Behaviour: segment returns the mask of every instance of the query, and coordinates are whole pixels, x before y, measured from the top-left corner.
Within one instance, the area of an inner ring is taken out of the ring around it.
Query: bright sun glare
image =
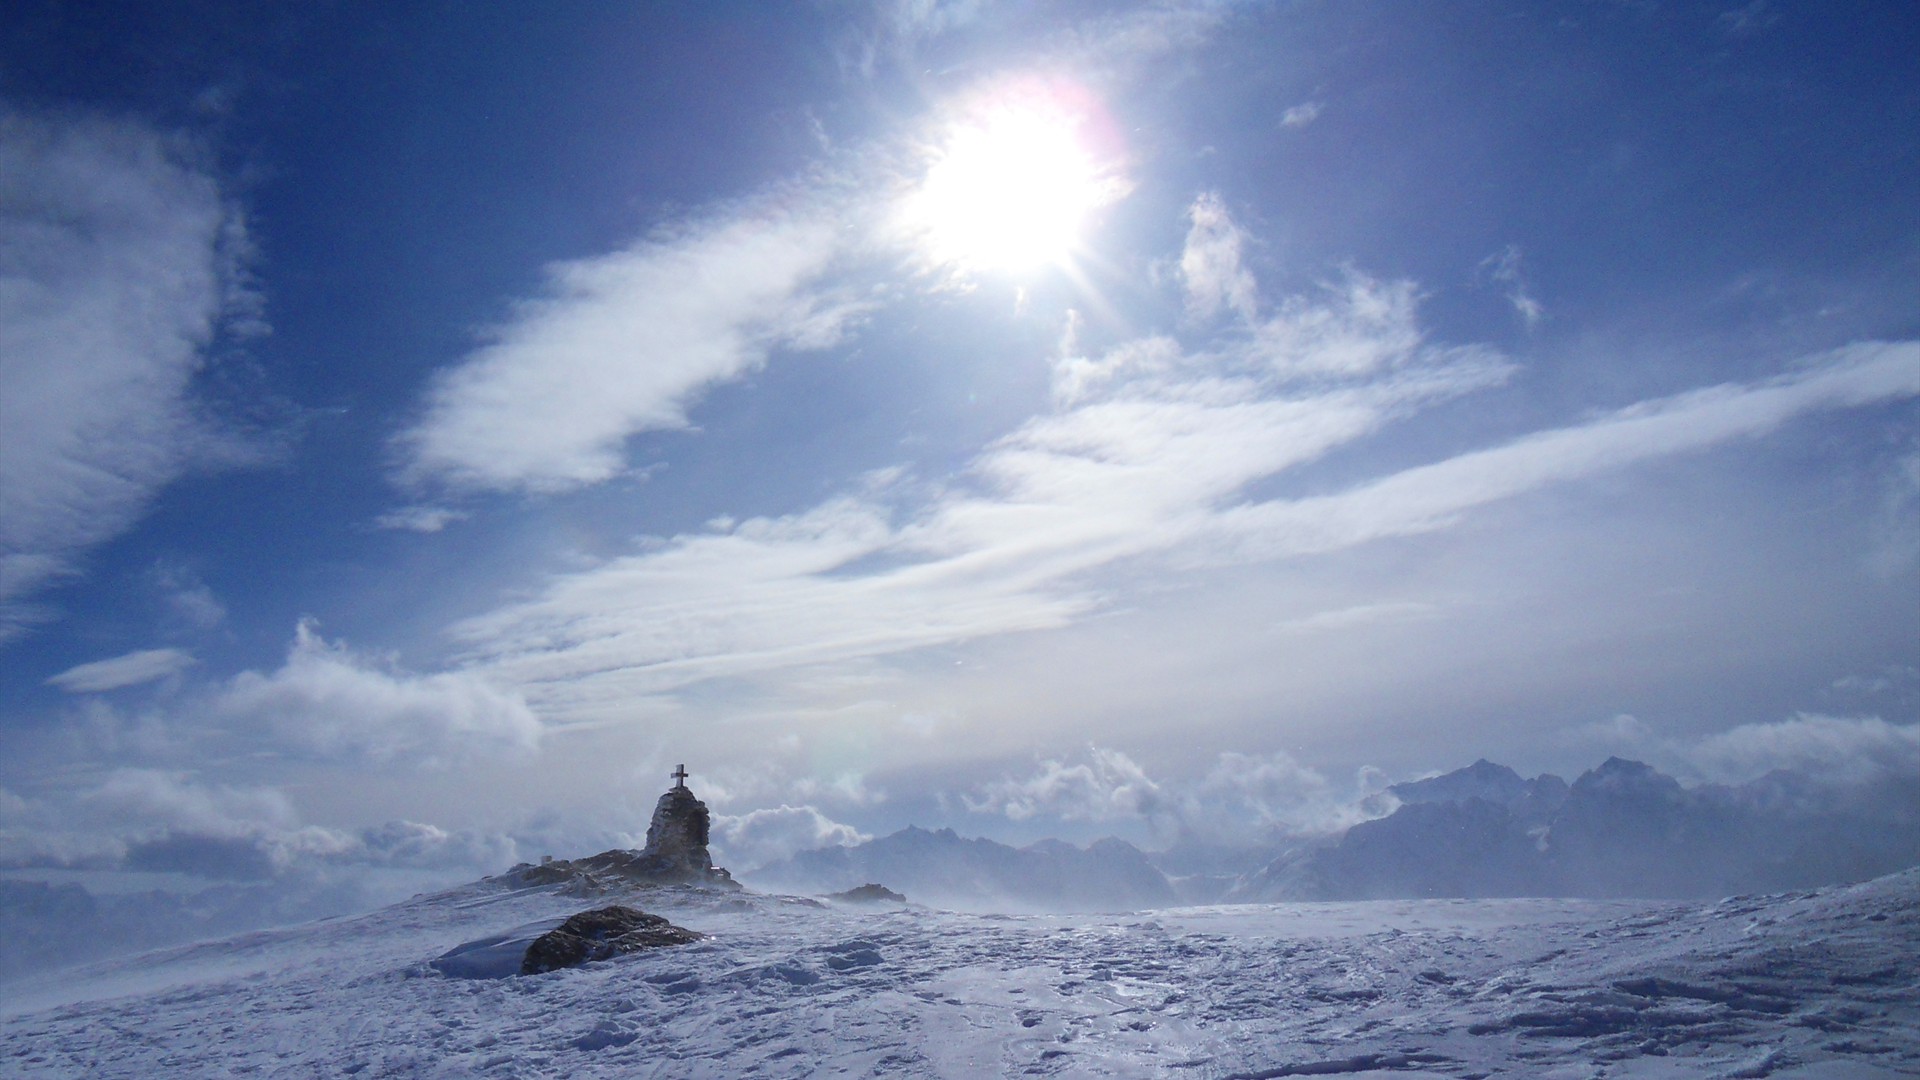
[[[1019,272],[1066,262],[1078,247],[1092,213],[1119,195],[1121,183],[1086,144],[1084,116],[1043,91],[1015,97],[1000,97],[951,124],[906,212],[932,258],[969,269]]]

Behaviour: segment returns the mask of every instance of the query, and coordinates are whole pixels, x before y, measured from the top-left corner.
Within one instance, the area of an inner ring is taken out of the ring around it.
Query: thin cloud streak
[[[137,651],[113,658],[76,665],[48,678],[46,683],[71,693],[98,693],[153,682],[179,673],[198,662],[192,655],[177,649],[164,648]]]
[[[402,481],[416,487],[437,483],[458,491],[559,491],[607,481],[625,470],[625,440],[643,432],[687,427],[686,409],[711,386],[738,378],[760,366],[775,347],[820,348],[833,344],[863,305],[815,286],[841,249],[840,229],[831,212],[766,208],[689,226],[678,234],[646,239],[620,252],[550,266],[545,295],[520,305],[487,343],[435,379],[420,420],[396,439]]]
[[[1635,405],[1591,423],[1539,433],[1500,447],[1464,454],[1435,464],[1413,468],[1342,494],[1252,505],[1224,512],[1212,525],[1226,545],[1214,558],[1227,563],[1329,552],[1384,537],[1415,534],[1448,527],[1466,511],[1552,484],[1570,481],[1660,457],[1710,448],[1735,439],[1757,437],[1807,413],[1920,397],[1920,343],[1863,343],[1807,359],[1796,373],[1755,384],[1725,384]]]

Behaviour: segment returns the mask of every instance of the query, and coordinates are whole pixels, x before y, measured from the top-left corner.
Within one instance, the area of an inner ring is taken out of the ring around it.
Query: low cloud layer
[[[1197,779],[1153,778],[1125,752],[1091,745],[1080,760],[1045,758],[1026,776],[1002,776],[961,797],[971,812],[1003,816],[1014,821],[1033,820],[1122,825],[1145,823],[1159,842],[1253,848],[1287,838],[1335,834],[1356,823],[1392,811],[1393,801],[1380,796],[1387,782],[1377,770],[1364,770],[1350,786],[1333,783],[1322,773],[1278,752],[1262,755],[1225,751]]]
[[[833,820],[812,806],[783,805],[777,807],[757,809],[741,815],[716,815],[713,824],[713,839],[720,859],[740,870],[748,870],[787,858],[799,852],[830,846],[846,846],[865,842],[872,838],[853,827]]]
[[[459,759],[530,752],[538,745],[543,727],[521,697],[473,674],[458,671],[419,676],[391,670],[341,645],[327,642],[311,622],[301,622],[284,665],[272,673],[245,672],[231,680],[214,697],[210,707],[219,716],[265,733],[287,751],[328,759],[390,764],[443,765]]]

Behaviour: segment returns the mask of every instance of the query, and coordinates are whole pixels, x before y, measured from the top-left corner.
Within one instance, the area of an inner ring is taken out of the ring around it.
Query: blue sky
[[[920,2],[715,7],[426,5],[260,12],[252,5],[25,5],[0,54],[0,861],[113,867],[162,837],[209,837],[300,858],[462,865],[631,838],[675,762],[688,762],[736,860],[922,823],[1005,836],[1334,827],[1379,783],[1488,758],[1574,772],[1618,751],[1706,780],[1779,768],[1920,769],[1920,18],[1897,5],[1752,3],[1006,5]]]

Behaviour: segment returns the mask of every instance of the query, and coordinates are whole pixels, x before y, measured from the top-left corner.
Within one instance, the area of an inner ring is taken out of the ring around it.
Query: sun
[[[985,95],[949,122],[930,153],[923,179],[905,202],[906,223],[923,251],[936,262],[969,271],[1026,272],[1071,261],[1094,214],[1126,192],[1112,156],[1100,152],[1098,118],[1083,97],[1049,85],[1030,82]]]

